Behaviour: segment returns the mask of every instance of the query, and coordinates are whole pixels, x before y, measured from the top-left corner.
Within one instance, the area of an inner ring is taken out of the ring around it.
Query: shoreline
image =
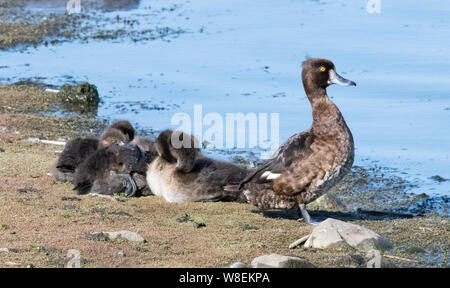
[[[226,203],[194,203],[172,204],[154,196],[126,199],[116,202],[86,195],[76,195],[70,184],[59,183],[47,175],[62,148],[54,145],[28,142],[30,137],[52,140],[65,140],[78,136],[95,136],[107,124],[103,121],[73,115],[68,118],[42,115],[42,112],[50,112],[57,103],[55,95],[33,87],[2,85],[0,89],[0,106],[12,108],[0,110],[0,183],[5,183],[0,189],[0,204],[3,208],[0,213],[0,248],[8,248],[9,252],[0,252],[0,267],[12,267],[4,263],[15,262],[17,267],[26,267],[29,263],[36,267],[63,267],[69,259],[66,255],[68,250],[75,249],[81,251],[82,267],[226,267],[237,261],[250,263],[253,258],[266,254],[276,253],[301,257],[318,267],[364,267],[370,259],[355,250],[349,251],[310,249],[302,248],[288,249],[291,242],[310,232],[311,226],[297,222],[295,213],[280,211],[260,211],[248,204]],[[387,260],[396,267],[448,267],[450,226],[448,218],[428,213],[420,217],[399,217],[389,220],[384,217],[362,216],[319,206],[310,211],[313,217],[332,217],[367,227],[390,240],[395,248],[385,252]],[[113,231],[130,230],[138,233],[146,239],[148,243],[136,243],[120,240],[93,240],[85,235],[98,231]],[[207,227],[196,228],[190,223],[179,223],[177,219],[187,213],[195,221],[204,223]]]

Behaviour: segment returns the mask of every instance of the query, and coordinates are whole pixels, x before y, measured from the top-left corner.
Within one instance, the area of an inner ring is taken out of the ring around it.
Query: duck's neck
[[[312,107],[312,111],[313,121],[312,127],[314,134],[318,137],[325,137],[327,138],[348,133],[348,128],[345,122],[341,113],[337,107],[329,98],[326,92],[326,88],[317,88],[315,89],[306,89],[307,95]]]

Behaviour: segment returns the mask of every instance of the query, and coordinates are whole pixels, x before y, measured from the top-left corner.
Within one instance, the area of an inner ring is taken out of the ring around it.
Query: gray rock
[[[0,252],[4,252],[8,253],[9,251],[9,249],[7,248],[0,248]]]
[[[134,242],[142,243],[146,243],[147,241],[140,235],[138,233],[125,230],[121,231],[113,232],[95,232],[88,235],[87,236],[88,239],[97,240],[102,240],[104,241],[109,240],[120,239],[119,238]]]
[[[267,255],[260,256],[254,259],[251,263],[251,267],[256,268],[310,268],[315,267],[306,260],[302,258],[289,256],[285,256],[277,254],[271,254]]]
[[[305,243],[305,247],[322,249],[327,248],[342,248],[348,246],[350,246],[358,250],[367,251],[374,250],[386,250],[393,247],[387,239],[368,229],[358,225],[353,224],[330,218],[328,218],[315,227],[311,235]]]
[[[96,113],[100,100],[98,91],[96,86],[88,83],[84,82],[73,86],[68,84],[64,84],[59,91],[58,96],[64,109],[71,112],[76,112],[84,114],[89,113]]]
[[[129,241],[136,242],[145,243],[146,241],[142,236],[135,232],[134,232],[123,230],[124,231],[112,232],[105,232],[109,237],[111,239],[121,238],[125,239]]]
[[[240,262],[236,262],[232,264],[231,264],[229,268],[246,268],[246,265],[244,263]]]

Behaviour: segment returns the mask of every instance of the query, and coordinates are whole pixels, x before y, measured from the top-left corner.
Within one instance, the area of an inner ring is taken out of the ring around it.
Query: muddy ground
[[[157,197],[123,198],[117,201],[84,195],[76,195],[71,185],[57,182],[47,174],[62,148],[61,146],[28,142],[29,136],[51,140],[66,140],[76,136],[98,135],[107,123],[75,114],[67,117],[56,117],[48,114],[59,106],[55,93],[44,92],[38,87],[16,86],[7,85],[0,88],[0,208],[0,248],[8,248],[9,252],[0,252],[0,267],[64,267],[70,259],[67,255],[70,249],[80,250],[82,267],[226,267],[237,260],[249,264],[253,258],[265,254],[276,253],[303,257],[318,267],[365,267],[369,258],[355,250],[350,251],[324,250],[299,248],[291,250],[287,248],[290,243],[310,232],[312,226],[296,221],[296,213],[287,211],[268,211],[262,212],[247,204],[225,203],[194,203],[174,204]],[[382,177],[357,166],[351,176],[343,185],[353,192],[341,197],[344,187],[332,192],[330,199],[338,199],[321,205],[310,205],[311,215],[318,219],[331,217],[362,225],[374,230],[391,241],[394,249],[382,252],[394,267],[448,267],[450,230],[449,217],[427,212],[422,215],[357,213],[347,206],[362,200],[349,184],[357,188],[363,180],[368,181]],[[148,241],[138,244],[122,240],[94,239],[86,235],[94,232],[128,230],[139,233]],[[385,178],[368,192],[381,194],[390,189],[389,185],[381,186]],[[192,221],[179,221],[187,214]],[[400,182],[392,180],[398,190]],[[355,177],[366,172],[368,177]]]
[[[36,47],[40,45],[50,46],[69,41],[79,41],[85,43],[89,41],[116,40],[127,40],[133,42],[148,41],[159,39],[166,41],[187,32],[181,28],[162,25],[157,19],[172,13],[177,13],[178,6],[174,5],[160,7],[147,7],[148,19],[156,19],[145,23],[117,15],[113,16],[106,16],[101,12],[124,11],[134,8],[139,4],[139,0],[101,1],[82,1],[80,13],[68,13],[66,7],[67,1],[58,1],[36,0],[31,1],[15,0],[7,0],[0,3],[0,50],[17,49],[23,50],[29,47]]]

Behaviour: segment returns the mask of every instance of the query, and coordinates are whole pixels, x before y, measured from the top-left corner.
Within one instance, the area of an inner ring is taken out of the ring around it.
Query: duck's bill
[[[330,70],[329,73],[329,77],[328,84],[336,84],[346,86],[356,86],[356,83],[350,80],[344,78],[338,74],[333,70]]]

